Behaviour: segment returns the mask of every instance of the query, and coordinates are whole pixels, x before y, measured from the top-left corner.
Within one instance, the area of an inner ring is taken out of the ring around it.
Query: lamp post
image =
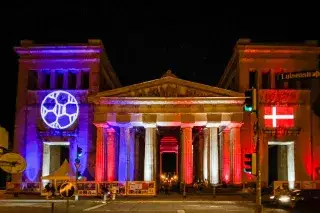
[[[79,176],[78,172],[79,174],[79,169],[81,165],[80,162],[80,158],[82,155],[82,148],[80,148],[77,144],[77,157],[76,157],[74,165],[75,165],[76,171],[76,179],[75,183],[76,187],[75,200],[78,200],[78,190],[77,185]]]
[[[78,187],[77,182],[78,184],[78,177],[79,179],[78,174],[78,172],[81,165],[80,162],[79,158],[76,158],[74,165],[75,165],[76,171],[76,178],[75,183],[76,187],[75,200],[78,200]]]
[[[260,152],[260,132],[259,113],[259,89],[259,85],[256,90],[256,95],[255,104],[256,108],[255,112],[256,114],[255,133],[257,137],[256,138],[256,168],[257,173],[256,184],[256,213],[262,213],[263,211],[263,207],[261,203],[261,171]]]

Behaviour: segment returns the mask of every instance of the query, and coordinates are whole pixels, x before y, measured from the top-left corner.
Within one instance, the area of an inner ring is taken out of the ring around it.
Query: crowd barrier
[[[103,194],[103,187],[111,191],[116,191],[116,194],[120,196],[155,196],[156,192],[155,181],[125,181],[121,182],[121,181],[106,182],[84,181],[78,181],[77,183],[73,180],[65,180],[63,181],[59,180],[51,181],[55,187],[56,195],[59,195],[59,191],[60,185],[66,182],[71,182],[75,185],[77,185],[78,193],[79,196],[99,196]],[[6,192],[10,193],[38,193],[44,196],[47,195],[47,190],[46,192],[45,186],[47,182],[43,181],[44,182],[6,182]]]

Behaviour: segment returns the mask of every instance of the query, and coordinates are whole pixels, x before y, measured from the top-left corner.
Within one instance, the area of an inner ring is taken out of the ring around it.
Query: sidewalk
[[[161,193],[155,196],[129,196],[125,197],[119,196],[116,197],[116,201],[142,201],[140,202],[146,201],[150,202],[157,201],[165,202],[166,201],[222,201],[247,202],[251,202],[254,200],[254,196],[250,195],[233,194],[225,195],[216,195],[216,196],[205,194],[196,194],[192,193],[188,194],[185,199],[181,194],[177,193],[171,193],[168,195]],[[11,200],[46,200],[45,196],[41,196],[37,194],[21,194],[20,193],[18,197],[14,197],[13,194],[4,194],[0,199]],[[98,197],[92,197],[79,197],[79,201],[83,201],[96,202],[102,201],[102,198]],[[74,197],[69,199],[74,201]],[[59,198],[53,198],[56,199],[61,199]]]

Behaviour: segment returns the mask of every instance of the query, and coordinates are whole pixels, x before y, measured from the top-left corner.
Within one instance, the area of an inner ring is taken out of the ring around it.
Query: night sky
[[[81,5],[83,3],[56,5],[39,5],[28,3],[20,3],[3,9],[1,18],[3,39],[1,45],[3,53],[1,75],[0,82],[2,97],[6,99],[1,102],[0,124],[10,132],[10,140],[13,140],[14,117],[17,80],[17,57],[13,51],[13,46],[19,45],[21,39],[35,40],[36,43],[86,42],[90,38],[102,40],[113,67],[123,85],[128,85],[158,78],[170,68],[179,78],[211,85],[216,85],[232,53],[233,48],[238,38],[250,38],[254,41],[261,42],[299,42],[320,38],[318,13],[307,10],[280,9],[276,10],[259,9],[221,8],[209,4],[197,6],[195,0],[190,4],[175,5],[162,3],[143,5],[144,4],[124,4],[119,0],[117,4],[107,3],[103,4],[93,3]]]

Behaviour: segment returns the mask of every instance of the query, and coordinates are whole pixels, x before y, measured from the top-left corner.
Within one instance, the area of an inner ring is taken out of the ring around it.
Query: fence
[[[108,191],[115,190],[117,195],[124,196],[152,196],[156,195],[156,187],[155,181],[122,181],[106,182],[84,181],[77,181],[78,196],[98,196],[103,194],[103,188],[110,190]],[[38,193],[44,196],[48,194],[47,193],[44,187],[46,182],[6,182],[6,192],[11,193]],[[57,194],[59,194],[59,189],[61,184],[65,182],[71,182],[75,185],[75,181],[64,180],[66,181],[54,181],[53,183],[56,189]]]

